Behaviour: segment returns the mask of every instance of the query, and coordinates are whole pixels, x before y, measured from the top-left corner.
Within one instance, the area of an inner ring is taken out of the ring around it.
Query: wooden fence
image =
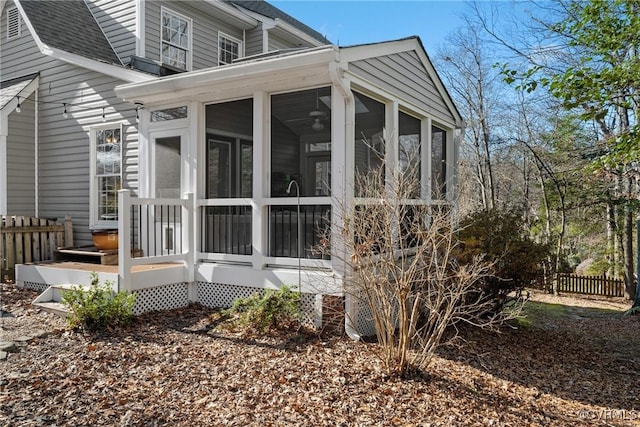
[[[53,220],[20,216],[0,216],[0,282],[15,281],[15,265],[34,262],[53,260],[55,252],[58,248],[73,245],[73,237],[71,217],[67,216],[62,224]]]
[[[625,291],[625,284],[623,280],[610,278],[605,276],[580,276],[572,274],[563,273],[559,273],[557,277],[558,283],[558,292],[564,292],[586,294],[619,297],[624,297]]]

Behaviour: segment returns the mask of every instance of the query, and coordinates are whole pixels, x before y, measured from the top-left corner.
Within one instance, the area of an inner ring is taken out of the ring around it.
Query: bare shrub
[[[419,188],[418,183],[399,175],[386,177],[382,169],[358,176],[356,184],[360,197],[341,207],[334,217],[339,219],[333,226],[331,246],[333,250],[332,255],[345,265],[345,290],[351,298],[358,298],[370,310],[378,341],[379,355],[387,372],[403,375],[413,368],[426,369],[449,328],[462,321],[481,326],[493,325],[499,318],[482,316],[488,312],[481,288],[482,280],[490,274],[490,265],[475,257],[462,266],[454,257],[457,242],[455,219],[451,207],[445,204],[431,205],[412,197]]]

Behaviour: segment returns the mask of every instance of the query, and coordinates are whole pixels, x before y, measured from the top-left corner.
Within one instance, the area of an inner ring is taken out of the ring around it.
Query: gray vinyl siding
[[[135,36],[136,24],[136,4],[135,0],[89,0],[87,3],[91,11],[119,57],[125,64],[129,63],[131,55],[135,55],[136,47],[136,40]]]
[[[90,194],[90,126],[123,123],[123,147],[122,172],[123,188],[130,188],[137,194],[138,167],[137,156],[138,152],[137,131],[133,106],[114,96],[113,88],[123,81],[91,71],[78,68],[72,65],[56,61],[46,73],[41,73],[41,87],[45,88],[52,87],[56,91],[50,96],[42,96],[44,103],[41,107],[39,121],[39,195],[40,213],[45,216],[62,217],[68,213],[73,217],[75,240],[81,244],[89,244],[91,239],[89,232],[90,223],[89,214],[91,199]],[[70,101],[67,120],[62,117],[62,106],[59,101],[64,99]],[[107,105],[105,109],[106,121],[102,122],[102,105]],[[89,87],[86,82],[91,82]]]
[[[14,112],[9,115],[8,124],[7,151],[7,214],[14,215],[35,216],[35,125],[34,121],[35,115],[34,95],[29,99],[21,99],[21,113]]]
[[[263,32],[262,25],[260,24],[253,29],[246,31],[245,38],[246,36],[245,55],[248,56],[255,55],[263,53]]]
[[[160,61],[161,6],[192,20],[192,70],[214,67],[218,65],[218,33],[222,33],[244,42],[243,30],[236,28],[214,15],[208,15],[190,6],[189,2],[167,1],[147,1],[145,12],[146,29],[145,36],[145,56],[150,59]],[[217,11],[213,7],[212,12]]]
[[[286,49],[300,47],[279,37],[270,32],[268,35],[268,50],[270,51]]]
[[[0,74],[4,80],[39,72],[41,77],[38,92],[38,154],[39,216],[63,218],[68,214],[73,218],[75,244],[82,245],[92,243],[89,230],[90,192],[90,126],[102,124],[102,105],[106,106],[107,123],[123,123],[123,147],[122,170],[123,188],[131,189],[136,195],[138,187],[138,138],[134,107],[114,95],[113,88],[124,81],[52,58],[40,53],[30,33],[23,27],[22,38],[6,41],[6,13],[0,19],[1,25]],[[68,118],[62,118],[63,102],[68,104]]]
[[[422,64],[416,52],[404,52],[381,57],[377,57],[348,63],[350,71],[387,90],[398,95],[400,99],[405,99],[433,115],[433,118],[446,124],[454,125],[455,121],[455,116],[448,108],[438,91],[433,81]]]

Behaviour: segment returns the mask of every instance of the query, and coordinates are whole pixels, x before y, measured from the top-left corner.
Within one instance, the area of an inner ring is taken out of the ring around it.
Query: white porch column
[[[421,136],[422,140],[421,147],[421,165],[422,185],[421,198],[424,200],[431,200],[432,195],[431,194],[432,185],[431,180],[432,179],[431,174],[432,173],[431,164],[432,139],[431,132],[431,118],[427,118],[421,121]]]
[[[268,242],[268,211],[264,204],[264,200],[268,197],[270,181],[267,177],[269,166],[269,127],[265,123],[270,123],[269,116],[270,112],[269,103],[269,96],[264,92],[254,92],[253,97],[253,178],[252,215],[252,265],[254,269],[262,269],[264,265]]]
[[[332,234],[339,233],[343,226],[343,212],[339,211],[350,205],[348,201],[352,193],[348,191],[349,179],[352,174],[347,174],[349,157],[348,150],[353,151],[353,127],[354,113],[353,102],[349,102],[349,97],[345,97],[342,92],[333,85],[331,100],[331,122],[332,126],[331,145],[331,164],[332,172],[331,179],[332,209],[331,213]],[[344,276],[345,272],[345,265],[342,259],[345,249],[337,246],[339,242],[333,240],[331,250],[331,261],[332,269]]]
[[[118,242],[118,291],[124,290],[131,291],[131,243],[130,239],[131,233],[130,194],[129,190],[124,189],[118,191],[118,230],[119,235]]]

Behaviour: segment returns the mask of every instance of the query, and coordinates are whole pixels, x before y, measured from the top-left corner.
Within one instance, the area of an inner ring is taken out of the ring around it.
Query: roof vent
[[[7,10],[7,38],[10,39],[21,36],[20,14],[18,10],[15,6],[14,8]]]

